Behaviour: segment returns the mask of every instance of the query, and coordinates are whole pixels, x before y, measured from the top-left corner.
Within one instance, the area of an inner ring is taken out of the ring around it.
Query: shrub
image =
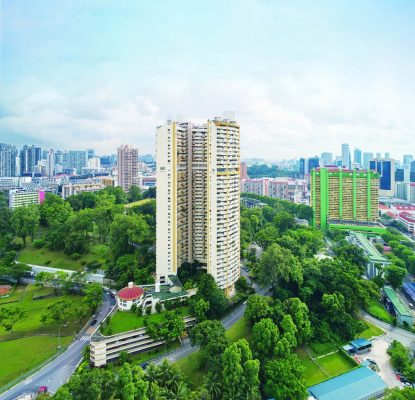
[[[161,303],[159,302],[157,302],[155,306],[156,312],[160,313],[162,311],[163,307]]]
[[[134,303],[131,307],[131,309],[130,309],[132,313],[136,313],[137,309],[137,305],[135,304]]]
[[[79,253],[75,252],[74,254],[73,252],[70,256],[73,260],[77,260],[81,257]]]
[[[38,239],[33,241],[33,246],[38,249],[39,249],[45,246],[45,241],[42,239]]]
[[[136,310],[137,314],[139,317],[143,315],[143,309],[140,305]]]
[[[145,311],[146,315],[150,315],[152,311],[152,307],[151,306],[147,306],[145,309]]]

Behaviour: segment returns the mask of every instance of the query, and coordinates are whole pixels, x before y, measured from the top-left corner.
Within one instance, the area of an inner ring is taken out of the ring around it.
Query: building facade
[[[240,181],[240,127],[235,121],[218,118],[199,125],[169,121],[157,129],[157,252],[157,284],[167,283],[169,275],[175,275],[183,262],[199,261],[214,278],[219,287],[230,296],[234,290],[234,284],[240,275],[240,232],[239,209]]]
[[[19,175],[17,169],[18,152],[15,146],[10,145],[6,144],[0,143],[0,177],[15,177]]]
[[[35,172],[35,168],[41,159],[41,148],[33,145],[25,145],[21,151],[20,156],[20,163],[21,175],[26,175],[27,176],[31,175]]]
[[[117,156],[118,170],[118,185],[122,187],[124,191],[128,191],[131,186],[137,185],[137,181],[139,172],[138,149],[132,146],[128,145],[124,145],[118,148]]]
[[[379,174],[380,178],[379,189],[380,196],[393,197],[395,193],[395,162],[391,159],[386,159],[379,158],[370,161],[370,170],[375,171]]]
[[[13,189],[9,191],[9,207],[13,209],[24,206],[39,204],[43,203],[45,196],[45,192],[40,190]]]
[[[364,224],[372,224],[376,222],[378,214],[379,192],[379,175],[374,171],[363,171],[321,168],[312,172],[310,181],[311,191],[311,196],[310,203],[314,212],[313,224],[323,230],[327,229],[329,223]]]
[[[342,150],[342,166],[347,169],[350,169],[351,167],[351,158],[350,149],[348,144],[342,144],[341,148]]]

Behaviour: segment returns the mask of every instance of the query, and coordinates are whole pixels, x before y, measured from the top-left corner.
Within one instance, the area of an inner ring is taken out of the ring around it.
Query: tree
[[[115,259],[118,259],[121,255],[132,253],[135,249],[138,246],[146,240],[149,234],[149,229],[148,225],[142,216],[134,214],[130,215],[118,214],[114,216],[114,220],[111,224],[110,229],[110,246]]]
[[[283,233],[290,229],[294,227],[295,223],[294,216],[286,211],[280,211],[275,215],[274,220],[274,224],[279,231],[279,232]]]
[[[190,308],[192,313],[196,318],[198,322],[203,322],[206,318],[206,314],[210,307],[209,302],[204,300],[205,299],[199,298],[201,299],[195,300],[190,302]]]
[[[129,189],[127,195],[127,199],[129,203],[131,203],[137,201],[141,199],[141,191],[139,187],[135,185],[132,185]]]
[[[262,296],[258,294],[255,294],[248,297],[247,304],[244,315],[247,320],[252,324],[256,323],[262,319],[270,317],[272,313],[270,305],[271,301],[270,297]]]
[[[277,400],[284,400],[288,399],[293,400],[303,400],[307,398],[307,387],[302,376],[304,369],[301,365],[296,355],[288,353],[285,357],[275,359],[267,362],[264,369],[265,379],[264,391],[267,397],[272,397]]]
[[[185,324],[181,314],[175,311],[167,311],[164,316],[164,320],[160,323],[154,322],[149,322],[147,326],[146,332],[151,338],[156,339],[163,340],[165,343],[165,349],[167,349],[168,343],[180,337],[185,329]]]
[[[66,299],[62,299],[48,306],[46,312],[43,313],[41,317],[42,322],[46,322],[47,320],[51,320],[57,323],[66,325],[69,319],[73,316],[74,312],[74,308],[72,302]]]
[[[35,277],[35,285],[37,286],[41,286],[42,288],[46,285],[50,285],[54,280],[55,278],[55,274],[51,272],[42,271],[38,273],[37,273]]]
[[[279,232],[277,228],[271,224],[267,224],[267,226],[260,230],[255,236],[255,241],[264,249],[268,248],[271,244],[276,243],[277,240],[279,236]]]
[[[35,232],[39,225],[40,217],[39,211],[39,207],[35,205],[30,206],[25,206],[19,207],[13,210],[10,221],[11,222],[11,226],[15,234],[23,240],[23,245],[26,246],[26,240],[28,236],[33,237]]]
[[[409,350],[401,343],[395,340],[394,340],[387,351],[391,359],[391,362],[394,368],[403,373],[406,367],[410,365],[410,361]]]
[[[302,344],[308,341],[312,335],[312,331],[311,324],[309,318],[309,311],[307,305],[298,298],[290,298],[285,304],[288,312],[292,318],[293,321],[297,329],[297,340],[298,344]]]
[[[275,354],[275,350],[279,339],[279,330],[276,324],[269,318],[262,319],[253,326],[252,333],[252,346],[255,357],[256,357],[263,363],[265,360],[273,358]]]
[[[40,207],[40,221],[42,224],[50,227],[55,225],[64,223],[68,219],[72,212],[72,209],[69,203],[65,202],[61,197],[51,193],[47,193],[44,201]]]
[[[410,387],[406,387],[402,389],[397,388],[387,389],[386,388],[385,395],[383,398],[385,400],[415,400],[415,389]]]
[[[225,295],[221,289],[219,289],[213,277],[209,274],[202,274],[199,279],[198,284],[198,290],[197,294],[195,298],[200,299],[201,298],[208,302],[210,306],[207,315],[210,317],[221,317],[226,310],[228,306],[228,301]]]
[[[19,321],[27,317],[27,310],[26,310],[21,307],[16,307],[12,308],[1,308],[0,311],[0,325],[3,326],[6,331],[11,331],[13,330],[13,326]]]
[[[404,279],[407,273],[407,270],[398,266],[394,265],[390,265],[386,267],[385,268],[385,273],[387,281],[389,282],[394,289],[396,289],[402,286],[403,279]]]
[[[281,284],[295,283],[300,286],[303,280],[301,265],[298,260],[291,252],[291,251],[282,247],[277,244],[272,244],[269,248],[262,253],[260,260],[255,269],[255,271],[261,284],[265,285],[269,283],[274,290]]]
[[[8,277],[14,279],[19,283],[21,280],[31,269],[32,268],[27,265],[19,262],[18,263],[14,263],[9,265],[1,265],[0,263],[0,276]]]
[[[97,283],[91,283],[84,286],[83,289],[84,296],[83,300],[84,304],[88,306],[91,311],[95,311],[97,308],[102,302],[102,297],[103,289],[101,284]]]
[[[222,367],[223,365],[222,373],[223,389],[222,398],[225,400],[230,400],[242,398],[244,391],[244,374],[243,367],[241,364],[241,352],[235,342],[226,348],[226,349],[222,356]]]

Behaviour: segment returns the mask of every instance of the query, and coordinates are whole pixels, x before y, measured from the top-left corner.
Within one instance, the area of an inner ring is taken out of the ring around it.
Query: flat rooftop
[[[390,261],[385,257],[379,253],[379,252],[363,233],[357,232],[353,232],[352,234],[357,240],[359,244],[364,250],[366,254],[371,262],[386,264],[390,264]]]
[[[399,313],[399,315],[412,317],[412,314],[405,304],[400,300],[393,288],[389,287],[384,287],[383,290],[386,295],[392,303],[394,307]]]
[[[368,399],[377,394],[382,394],[387,387],[385,383],[377,373],[366,367],[360,367],[308,388],[309,393],[318,400],[359,400]]]

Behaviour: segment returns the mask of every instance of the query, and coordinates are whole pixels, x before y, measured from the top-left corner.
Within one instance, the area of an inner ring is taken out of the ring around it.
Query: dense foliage
[[[299,175],[299,171],[294,171],[290,170],[282,169],[275,165],[269,166],[265,164],[255,164],[248,167],[247,170],[248,175],[250,178],[273,177],[291,177],[295,178]]]

